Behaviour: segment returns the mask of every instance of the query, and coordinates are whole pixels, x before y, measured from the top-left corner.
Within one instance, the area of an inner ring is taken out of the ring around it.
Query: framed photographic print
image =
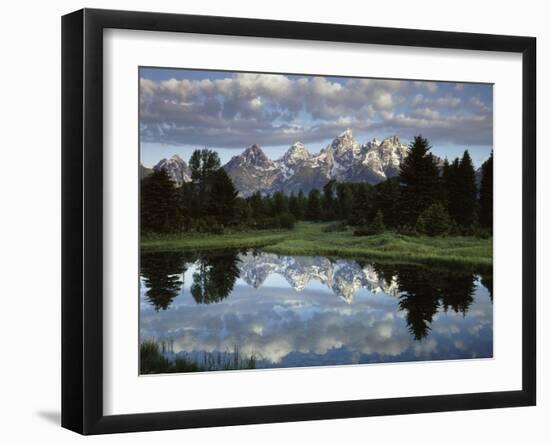
[[[63,163],[62,426],[84,434],[92,434],[535,405],[536,398],[535,275],[536,248],[535,38],[233,18],[84,9],[62,17],[62,155]]]

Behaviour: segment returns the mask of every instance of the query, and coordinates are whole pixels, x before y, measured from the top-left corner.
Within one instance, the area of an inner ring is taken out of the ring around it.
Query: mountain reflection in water
[[[259,252],[225,250],[195,254],[178,251],[160,252],[142,252],[141,257],[141,279],[140,338],[142,342],[153,340],[163,344],[164,356],[172,359],[178,355],[198,360],[207,355],[230,355],[237,348],[242,355],[255,356],[257,368],[311,366],[401,361],[436,360],[492,357],[492,275],[488,272],[458,269],[454,266],[436,268],[418,265],[383,264],[349,259],[331,259],[324,257],[281,256]]]

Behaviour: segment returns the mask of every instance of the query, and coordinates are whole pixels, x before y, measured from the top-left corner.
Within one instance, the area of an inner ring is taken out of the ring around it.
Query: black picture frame
[[[96,434],[311,420],[525,406],[536,405],[536,38],[417,30],[207,16],[83,9],[64,16],[62,20],[62,426],[82,434]],[[106,416],[103,412],[103,302],[102,298],[103,238],[103,146],[103,31],[108,28],[324,41],[507,52],[522,54],[523,79],[522,116],[523,256],[522,261],[522,389],[514,391],[493,392],[297,404],[290,404]]]

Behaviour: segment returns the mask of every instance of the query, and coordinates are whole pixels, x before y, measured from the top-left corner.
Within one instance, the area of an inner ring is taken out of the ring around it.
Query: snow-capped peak
[[[153,170],[164,170],[169,176],[176,184],[177,186],[181,186],[185,182],[191,181],[191,176],[189,168],[185,161],[177,154],[174,154],[171,158],[167,159],[165,158],[161,160],[154,166]]]
[[[351,151],[352,155],[358,154],[360,150],[360,145],[354,140],[352,130],[348,128],[337,137],[333,141],[331,145],[335,155],[335,157],[339,157],[350,152]]]
[[[348,128],[341,133],[339,135],[337,138],[353,138],[353,133],[351,128]]]
[[[308,160],[311,156],[311,155],[302,142],[294,142],[288,150],[284,155],[282,159],[286,165],[291,166],[304,161]]]

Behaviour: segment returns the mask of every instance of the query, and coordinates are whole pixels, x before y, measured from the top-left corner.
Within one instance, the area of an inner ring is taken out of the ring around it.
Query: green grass
[[[444,237],[406,236],[391,232],[378,235],[362,237],[353,236],[352,230],[335,231],[327,232],[328,223],[312,223],[300,222],[292,231],[276,230],[237,232],[220,235],[204,234],[190,234],[149,237],[142,239],[141,248],[159,250],[180,249],[258,248],[265,251],[282,255],[322,255],[332,257],[370,258],[405,263],[425,263],[458,264],[488,266],[492,265],[492,239],[483,239],[475,237]]]
[[[150,235],[141,239],[141,248],[149,250],[162,250],[185,249],[199,250],[233,248],[258,248],[285,240],[292,231],[284,230],[252,230],[250,231],[239,231],[226,233],[218,235],[214,234],[202,234],[198,233],[186,234]]]

